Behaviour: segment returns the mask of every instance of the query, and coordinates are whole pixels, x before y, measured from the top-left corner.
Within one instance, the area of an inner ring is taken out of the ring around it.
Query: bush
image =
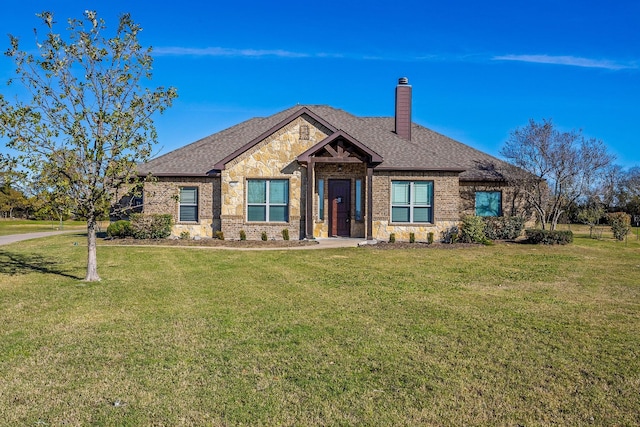
[[[247,237],[246,234],[247,233],[243,230],[240,230],[239,235],[240,235],[240,239],[241,241],[245,241]]]
[[[433,232],[429,232],[427,235],[427,242],[428,244],[432,244],[434,241],[434,234]]]
[[[415,243],[415,233],[411,232],[409,236],[409,242],[411,243]]]
[[[462,221],[462,224],[459,236],[460,241],[466,243],[484,243],[487,239],[484,231],[485,223],[482,217],[469,215],[464,217]]]
[[[183,240],[188,240],[190,239],[190,235],[189,231],[182,231],[180,234],[180,239]]]
[[[224,240],[224,233],[221,231],[215,231],[214,233],[214,237],[215,239]]]
[[[564,230],[560,231],[556,230],[552,231],[548,230],[529,229],[525,231],[527,242],[534,244],[545,244],[549,245],[558,244],[562,245],[572,243],[573,241],[573,233],[569,230]]]
[[[290,237],[289,235],[289,231],[288,229],[284,229],[283,228],[282,233],[283,240],[288,241]]]
[[[523,217],[485,217],[484,220],[485,223],[484,230],[485,237],[492,240],[513,240],[520,236],[524,228],[525,221]]]
[[[389,239],[389,243],[395,243],[396,239],[395,233],[390,233]]]
[[[132,230],[132,236],[137,239],[158,239],[167,238],[171,234],[172,222],[172,215],[168,214],[131,214],[130,218]]]
[[[630,232],[631,230],[631,216],[623,212],[616,212],[607,214],[607,219],[611,227],[612,232],[615,238],[620,241],[623,241]]]
[[[114,238],[124,238],[132,236],[132,227],[130,221],[124,220],[120,220],[110,224],[107,229],[107,236]]]
[[[268,239],[267,233],[264,230],[261,234],[261,240],[263,241],[267,241]]]

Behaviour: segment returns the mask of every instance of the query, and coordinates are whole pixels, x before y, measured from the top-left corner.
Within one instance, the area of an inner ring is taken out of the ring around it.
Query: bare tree
[[[67,38],[54,31],[55,23],[53,14],[47,11],[37,14],[47,28],[46,39],[36,42],[37,56],[20,48],[18,38],[10,36],[10,47],[6,54],[15,61],[17,78],[29,94],[27,101],[10,103],[0,95],[0,135],[8,138],[8,146],[19,151],[21,163],[37,174],[46,169],[49,187],[66,201],[72,200],[75,213],[87,219],[87,233],[88,251],[86,281],[100,280],[97,270],[96,243],[97,220],[112,206],[118,189],[132,185],[137,180],[136,163],[147,160],[157,139],[152,117],[154,113],[164,111],[177,95],[174,88],[158,88],[151,90],[142,86],[141,80],[151,78],[152,63],[151,48],[144,48],[137,42],[141,27],[126,13],[120,17],[117,29],[111,37],[106,37],[106,25],[94,11],[85,11],[83,19],[69,19]]]
[[[515,166],[503,172],[510,184],[522,192],[528,203],[532,206],[543,229],[555,229],[562,213],[580,198],[588,194],[588,190],[595,187],[603,176],[603,172],[612,164],[613,156],[607,153],[606,145],[600,140],[584,138],[581,131],[561,132],[556,128],[551,120],[544,120],[540,124],[531,119],[527,126],[512,131],[500,153]]]

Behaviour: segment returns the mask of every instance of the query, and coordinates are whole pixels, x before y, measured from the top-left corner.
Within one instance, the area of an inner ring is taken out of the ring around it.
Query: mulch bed
[[[251,240],[238,240],[202,239],[198,240],[188,239],[134,239],[130,238],[118,239],[110,239],[106,238],[102,240],[102,244],[107,245],[134,245],[138,246],[142,245],[155,246],[171,246],[182,247],[186,246],[193,247],[218,247],[241,248],[286,248],[317,245],[318,241],[300,240],[288,240],[290,241],[278,240],[259,241]]]
[[[386,242],[378,242],[375,244],[362,245],[361,247],[369,249],[380,250],[415,249],[413,250],[430,249],[436,249],[447,250],[469,248],[476,248],[483,247],[485,245],[469,243],[456,243],[452,244],[436,242],[429,244],[425,242],[417,242],[413,243],[405,242],[396,242],[392,243]]]
[[[101,240],[102,245],[158,246],[195,247],[216,247],[239,248],[286,248],[310,246],[318,245],[318,241],[310,240],[271,240],[265,241],[257,240],[228,240],[210,239],[212,238],[198,240],[168,239],[134,239],[130,238],[118,239],[112,239],[106,238]],[[380,241],[374,244],[366,244],[359,247],[371,250],[387,250],[410,249],[414,250],[429,249],[439,249],[446,250],[484,247],[479,244],[461,243],[449,244],[437,242],[430,244],[423,242],[417,242],[413,243],[405,242],[399,242],[391,243],[384,241]]]

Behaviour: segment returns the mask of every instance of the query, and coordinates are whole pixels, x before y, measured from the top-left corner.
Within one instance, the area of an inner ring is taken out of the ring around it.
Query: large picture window
[[[288,207],[289,185],[288,180],[275,179],[271,180],[252,179],[247,181],[247,220],[251,222],[288,222]]]
[[[179,222],[198,222],[198,187],[180,187],[179,206]]]
[[[398,223],[431,223],[433,220],[433,181],[392,181],[391,210],[391,221]]]
[[[476,216],[491,217],[502,216],[502,193],[499,191],[477,191],[475,194],[475,208]]]

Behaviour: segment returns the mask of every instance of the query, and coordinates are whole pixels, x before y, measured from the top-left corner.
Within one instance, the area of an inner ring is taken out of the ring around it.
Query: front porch
[[[306,185],[306,204],[304,223],[304,233],[306,238],[347,237],[373,239],[373,168],[383,161],[380,156],[343,132],[338,131],[297,157],[298,162],[307,168]]]

